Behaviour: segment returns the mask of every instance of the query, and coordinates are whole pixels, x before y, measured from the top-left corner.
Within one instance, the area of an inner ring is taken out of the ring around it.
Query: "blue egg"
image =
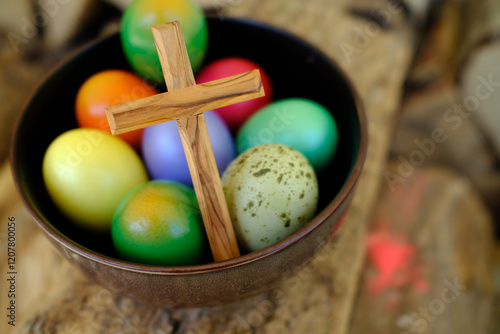
[[[152,179],[163,179],[175,181],[192,186],[192,181],[177,125],[176,121],[172,121],[148,127],[144,131],[142,141],[142,149],[144,161]],[[213,111],[204,113],[212,147],[219,172],[221,174],[236,156],[236,151],[233,139],[229,129],[222,119]]]

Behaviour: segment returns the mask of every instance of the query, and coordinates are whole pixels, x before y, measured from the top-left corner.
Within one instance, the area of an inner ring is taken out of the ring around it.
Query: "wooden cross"
[[[168,92],[138,100],[106,108],[106,114],[112,134],[119,134],[176,119],[205,227],[215,261],[223,261],[240,255],[209,137],[203,112],[240,102],[264,96],[264,92],[259,71],[257,70],[210,82],[196,85],[179,22],[178,21],[155,26],[152,30],[160,60]]]

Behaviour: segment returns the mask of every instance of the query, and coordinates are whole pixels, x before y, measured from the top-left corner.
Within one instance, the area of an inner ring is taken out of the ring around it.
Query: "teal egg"
[[[295,149],[304,154],[316,171],[323,169],[332,159],[338,146],[338,128],[332,115],[325,107],[314,101],[302,98],[290,98],[271,103],[254,114],[241,128],[237,136],[237,144],[238,152],[241,153],[252,147],[263,144],[272,143],[286,145]]]

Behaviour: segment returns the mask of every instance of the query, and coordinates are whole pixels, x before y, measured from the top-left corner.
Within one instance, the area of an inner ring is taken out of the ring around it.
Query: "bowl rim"
[[[79,256],[104,265],[131,272],[167,276],[177,276],[203,274],[244,266],[266,258],[285,249],[298,242],[316,229],[326,220],[335,214],[353,191],[360,176],[367,155],[368,137],[367,121],[364,107],[360,96],[351,79],[334,59],[326,55],[315,46],[299,37],[283,29],[251,19],[244,18],[224,18],[224,21],[251,26],[255,28],[269,30],[309,49],[314,50],[317,56],[326,60],[338,73],[342,78],[353,97],[359,122],[360,133],[358,153],[349,175],[341,189],[330,203],[309,222],[304,226],[289,236],[260,250],[245,254],[235,258],[217,262],[184,266],[164,266],[135,263],[108,256],[92,250],[72,240],[63,234],[41,216],[31,205],[20,181],[20,164],[16,154],[20,135],[17,130],[26,116],[25,112],[33,99],[45,82],[67,64],[72,59],[83,51],[107,40],[113,38],[115,34],[93,40],[76,49],[59,62],[55,67],[44,76],[28,99],[17,118],[10,146],[10,162],[17,191],[23,203],[40,227],[56,242]],[[217,19],[217,16],[207,16],[207,19]],[[341,221],[339,221],[336,228],[340,227]]]

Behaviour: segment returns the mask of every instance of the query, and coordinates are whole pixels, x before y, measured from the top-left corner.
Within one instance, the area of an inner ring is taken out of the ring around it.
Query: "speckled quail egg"
[[[225,195],[239,245],[242,250],[249,252],[261,249],[285,238],[305,225],[315,214],[318,201],[318,184],[314,169],[302,153],[285,145],[277,144],[266,144],[254,147],[244,152],[235,159],[223,173],[222,180]]]

